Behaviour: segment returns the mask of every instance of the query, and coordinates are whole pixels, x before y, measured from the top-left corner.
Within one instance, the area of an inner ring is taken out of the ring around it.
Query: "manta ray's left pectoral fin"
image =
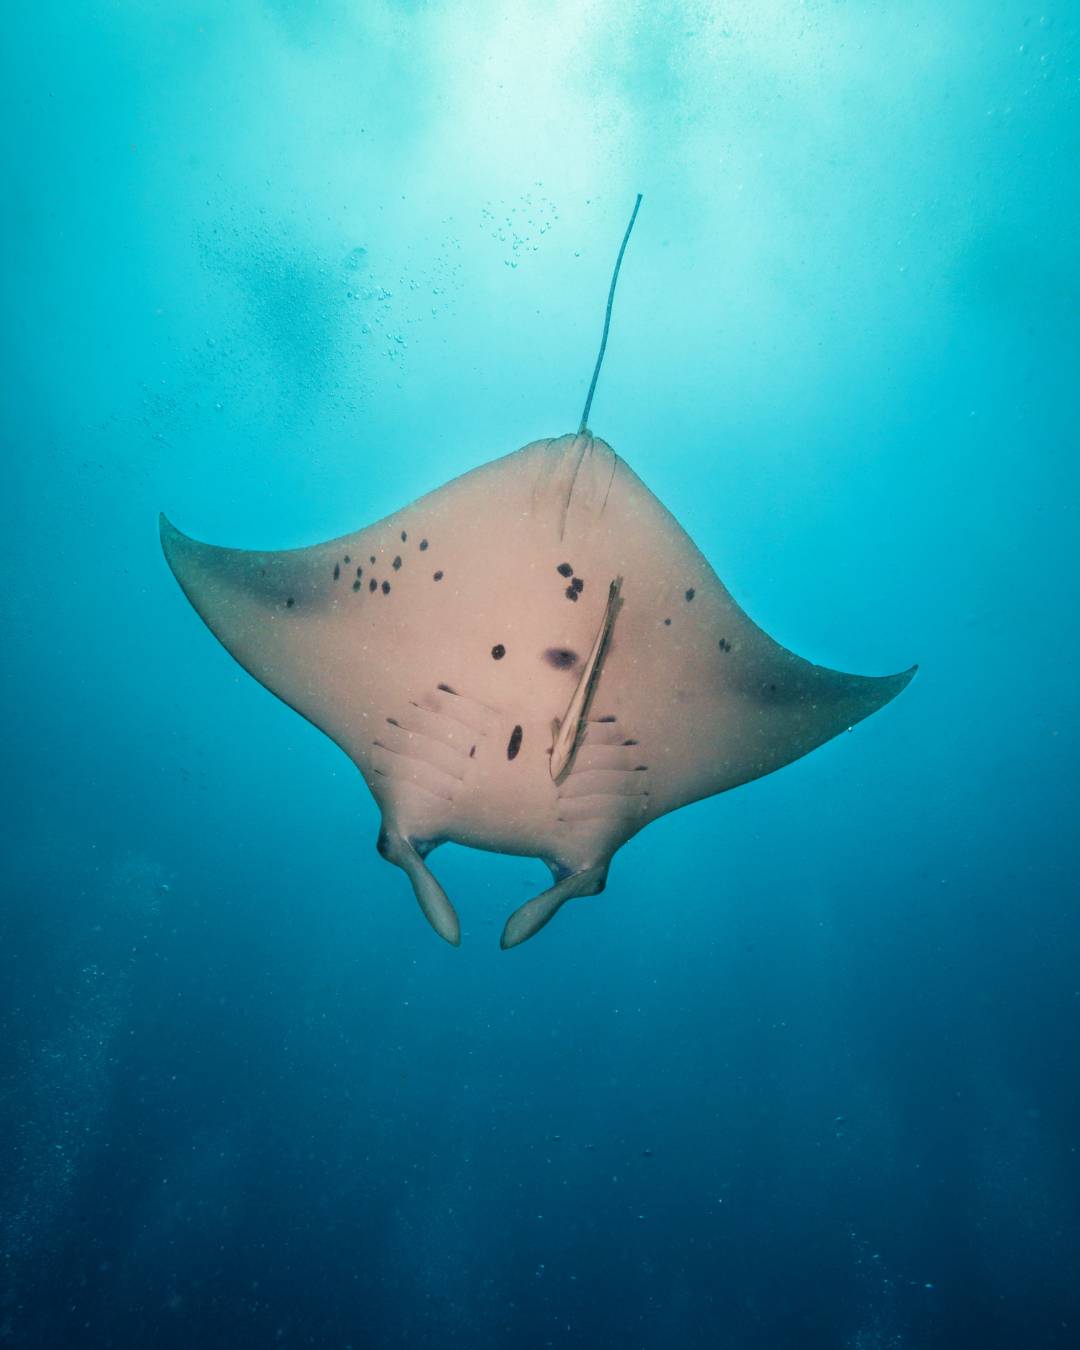
[[[402,834],[384,825],[378,837],[377,848],[380,855],[406,872],[422,911],[437,934],[453,946],[459,946],[461,938],[459,918],[442,888],[428,867],[414,843]]]
[[[599,894],[605,887],[609,863],[607,859],[600,864],[566,876],[559,880],[550,888],[521,906],[508,917],[499,944],[503,950],[519,945],[531,937],[550,921],[568,899]]]

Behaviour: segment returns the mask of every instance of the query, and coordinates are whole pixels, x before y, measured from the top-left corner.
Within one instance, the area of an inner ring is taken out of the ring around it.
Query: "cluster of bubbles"
[[[216,439],[222,432],[213,424],[230,415],[303,433],[338,419],[348,424],[380,388],[388,363],[400,388],[407,351],[422,327],[453,316],[455,299],[462,288],[461,245],[452,216],[440,221],[437,238],[418,244],[409,260],[392,262],[364,240],[343,238],[339,246],[315,242],[299,208],[282,214],[222,203],[194,226],[193,253],[213,296],[201,309],[218,317],[185,347],[168,354],[160,376],[141,382],[135,401],[98,424],[86,427],[84,471],[104,470],[117,445],[130,441],[137,449],[137,476],[145,476],[156,452],[174,453],[204,435]],[[159,309],[169,334],[175,317]]]
[[[357,333],[369,350],[374,349],[391,362],[402,364],[409,346],[410,331],[452,312],[453,297],[461,288],[460,239],[453,230],[453,217],[448,217],[443,223],[445,229],[439,243],[422,266],[403,264],[393,278],[375,275],[367,248],[358,244],[346,253],[343,270],[344,296],[349,305],[358,306],[362,312]]]
[[[906,1344],[903,1335],[882,1324],[880,1319],[875,1313],[866,1325],[860,1328],[848,1343],[848,1350],[905,1350]]]
[[[935,1284],[928,1280],[897,1276],[890,1268],[882,1252],[855,1230],[848,1234],[853,1248],[856,1273],[870,1307],[863,1325],[848,1342],[848,1350],[900,1350],[907,1342],[899,1327],[907,1291],[921,1290],[921,1296],[934,1297]]]
[[[289,406],[306,406],[319,399],[332,380],[340,361],[342,313],[334,264],[314,249],[291,222],[261,210],[253,212],[226,209],[218,219],[199,224],[194,241],[204,271],[215,283],[225,303],[223,323],[197,343],[188,363],[189,383],[206,385],[205,397],[192,390],[190,399],[194,407],[221,413],[229,399],[264,398],[272,391],[282,391]]]
[[[119,425],[94,428],[104,436],[133,421],[151,442],[172,450],[199,434],[199,426],[233,413],[303,431],[337,417],[349,422],[368,403],[380,380],[380,364],[391,362],[399,381],[409,343],[422,325],[453,313],[453,300],[461,288],[460,242],[451,216],[440,222],[439,237],[416,248],[421,261],[379,265],[377,253],[355,238],[336,247],[315,242],[299,209],[279,215],[264,209],[253,211],[224,203],[194,227],[194,254],[218,298],[220,319],[168,362],[165,376],[141,387],[138,407],[111,420]]]
[[[503,260],[505,267],[515,269],[532,254],[539,251],[541,240],[559,220],[558,208],[542,191],[543,181],[537,181],[531,190],[521,194],[513,204],[500,199],[497,203],[487,202],[480,208],[481,228],[501,246],[505,245]]]
[[[431,239],[418,242],[406,261],[392,260],[371,239],[344,238],[339,250],[314,242],[299,207],[281,214],[217,202],[213,212],[194,226],[194,254],[218,296],[220,319],[167,364],[163,377],[142,385],[137,407],[112,421],[138,424],[143,436],[165,450],[175,450],[220,416],[239,409],[256,420],[272,417],[276,425],[324,426],[336,413],[347,421],[368,404],[385,377],[387,365],[400,388],[410,348],[423,335],[430,344],[436,323],[454,317],[456,300],[463,288],[462,241],[454,216],[445,216]],[[497,245],[504,267],[515,270],[536,254],[559,222],[559,211],[539,180],[515,197],[484,202],[479,209],[480,232]],[[109,437],[122,426],[87,429]]]
[[[1023,39],[1016,48],[1016,54],[1024,61],[1023,72],[1024,86],[1013,89],[1011,98],[1005,91],[999,101],[985,109],[986,118],[1006,122],[1017,109],[1018,104],[1034,96],[1057,77],[1058,71],[1051,51],[1046,49],[1046,38],[1048,31],[1054,27],[1054,18],[1043,14],[1036,20],[1032,15],[1023,20]]]

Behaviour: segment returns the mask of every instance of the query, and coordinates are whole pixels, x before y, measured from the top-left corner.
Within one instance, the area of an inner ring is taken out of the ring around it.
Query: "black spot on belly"
[[[340,578],[340,565],[335,563],[333,575],[335,582]]]
[[[720,651],[726,652],[730,652],[732,648],[730,643],[727,639],[723,637],[719,639],[718,646]]]
[[[601,723],[614,723],[618,719],[613,715],[607,715],[597,718],[596,720]]]
[[[437,570],[433,575],[433,580],[437,582],[442,580],[444,575],[443,570]]]
[[[361,590],[361,581],[357,579],[353,581],[352,588],[354,592]]]
[[[376,561],[375,555],[370,555],[369,560],[370,564],[374,565]]]
[[[401,541],[404,542],[407,540],[407,532],[403,530],[400,535]]]
[[[456,690],[444,683],[440,683],[436,686],[438,690],[449,694],[456,694]]]
[[[578,590],[571,586],[567,587],[565,591],[566,598],[574,602],[577,602],[579,594]]]
[[[429,541],[425,538],[420,541],[419,546],[420,551],[426,551],[429,546]]]
[[[571,588],[579,593],[584,589],[584,582],[581,578],[574,576],[571,580]]]
[[[672,622],[671,618],[669,617],[663,620],[665,626],[670,626]]]
[[[506,652],[505,646],[500,643],[494,645],[491,650],[491,655],[494,660],[500,660],[505,656]]]
[[[372,578],[369,582],[369,592],[375,592],[378,587],[378,583],[376,579]]]
[[[543,659],[555,669],[564,670],[573,667],[579,659],[577,653],[570,649],[560,648],[549,648],[543,654]]]
[[[358,566],[356,569],[356,575],[358,578],[362,576],[363,572],[362,566]]]
[[[384,580],[381,585],[382,592],[384,595],[390,593],[391,587],[389,581]]]
[[[291,609],[294,605],[295,601],[293,597],[288,597],[286,600],[286,607]]]
[[[350,555],[345,554],[343,560],[346,565],[350,564],[351,560]]]
[[[512,761],[517,755],[521,747],[523,732],[521,725],[516,725],[513,729],[508,742],[507,749],[507,758]]]
[[[692,601],[695,595],[695,589],[692,587],[686,590],[685,594],[685,598],[687,602]]]
[[[567,562],[563,562],[556,567],[557,572],[564,577],[571,577],[573,573],[573,566]]]
[[[470,749],[469,756],[470,758],[475,757],[476,751],[476,746],[477,745],[473,744]]]
[[[392,563],[392,567],[396,570],[400,569],[402,564],[402,560],[400,556],[395,556]]]
[[[627,747],[631,746],[635,746],[640,743],[635,739],[626,739],[622,744]]]

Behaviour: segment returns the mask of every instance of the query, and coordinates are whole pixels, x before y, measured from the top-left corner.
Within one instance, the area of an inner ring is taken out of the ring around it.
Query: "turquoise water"
[[[8,711],[0,989],[0,1345],[835,1348],[1070,1346],[1077,1332],[1079,923],[1075,911],[1078,77],[1075,6],[765,2],[710,4],[54,3],[9,19],[5,68],[4,686]],[[289,548],[353,531],[492,457],[575,428],[592,370],[613,258],[636,192],[643,192],[590,422],[677,516],[747,612],[784,645],[823,665],[878,675],[921,664],[911,688],[863,725],[778,773],[662,818],[620,851],[603,896],[577,901],[519,951],[499,952],[502,921],[549,880],[539,863],[445,846],[434,865],[463,918],[458,951],[429,932],[402,876],[375,854],[378,813],[360,777],[336,746],[243,674],[200,623],[169,574],[156,538],[159,510],[195,537],[243,547]]]

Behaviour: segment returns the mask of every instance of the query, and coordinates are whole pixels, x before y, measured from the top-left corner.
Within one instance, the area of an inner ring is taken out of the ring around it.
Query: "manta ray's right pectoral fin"
[[[567,900],[578,897],[595,895],[603,891],[606,883],[609,861],[605,859],[602,863],[564,877],[550,888],[521,906],[508,918],[499,943],[503,950],[519,945],[531,937],[550,921]]]
[[[422,911],[437,934],[453,946],[460,946],[460,924],[457,914],[442,888],[427,866],[414,843],[402,834],[384,825],[379,834],[377,848],[380,855],[406,872]]]

